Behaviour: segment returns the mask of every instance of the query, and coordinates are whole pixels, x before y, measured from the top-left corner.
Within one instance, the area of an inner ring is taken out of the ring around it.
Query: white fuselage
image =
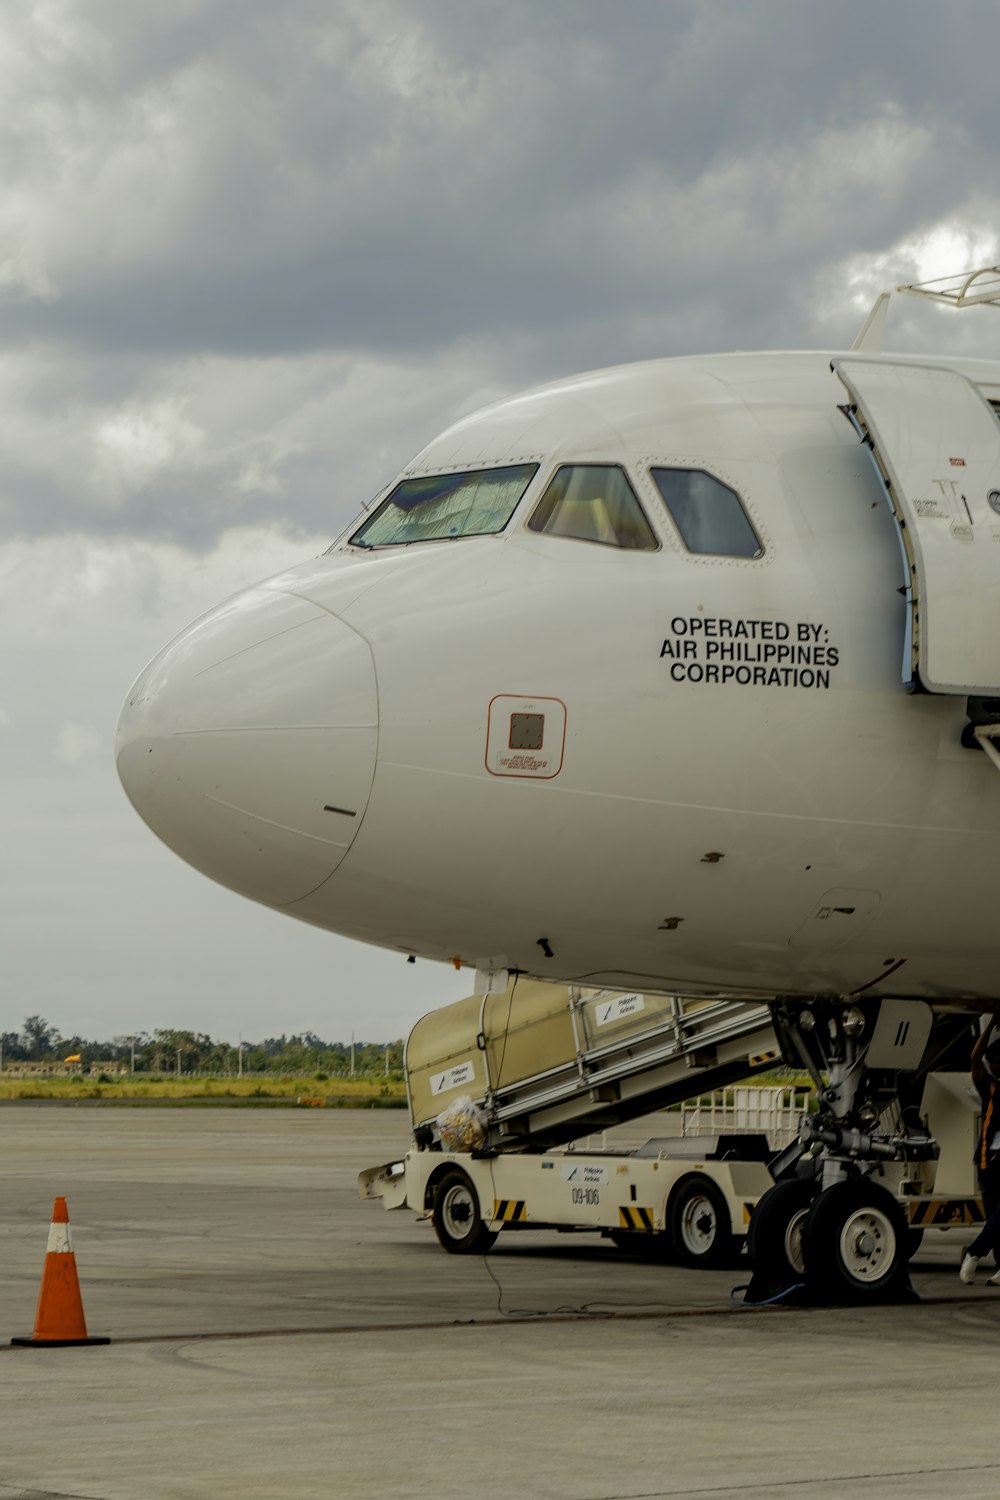
[[[530,463],[539,467],[511,519],[498,534],[363,550],[347,543],[234,599],[171,643],[137,681],[121,717],[118,767],[136,808],[168,845],[219,882],[311,923],[410,954],[510,966],[546,978],[647,989],[720,987],[771,994],[889,994],[942,999],[1000,997],[992,881],[1000,836],[1000,773],[982,751],[963,748],[964,698],[908,693],[901,682],[905,615],[899,535],[869,453],[839,408],[847,398],[824,353],[671,359],[583,376],[500,404],[456,424],[421,453],[404,476]],[[621,465],[656,536],[656,549],[633,550],[531,530],[526,524],[554,471],[566,463]],[[763,547],[758,558],[689,553],[649,477],[654,466],[705,471],[738,494]],[[510,748],[506,727],[512,711],[547,720],[545,751]],[[1000,399],[1000,365],[939,361],[966,374],[988,398]]]

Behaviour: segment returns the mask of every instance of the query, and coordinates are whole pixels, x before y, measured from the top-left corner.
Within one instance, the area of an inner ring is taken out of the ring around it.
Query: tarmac
[[[112,1107],[24,1104],[0,1107],[0,1500],[157,1500],[161,1497],[421,1497],[504,1500],[761,1500],[765,1497],[995,1497],[1000,1491],[994,1400],[1000,1290],[958,1283],[959,1232],[930,1234],[912,1266],[918,1304],[860,1309],[741,1308],[732,1296],[745,1271],[705,1272],[631,1260],[595,1236],[503,1232],[489,1257],[446,1256],[426,1222],[357,1198],[356,1172],[403,1153],[408,1123],[403,1111]],[[89,1332],[111,1336],[109,1346],[42,1350],[9,1347],[11,1336],[31,1334],[53,1198],[67,1197]]]

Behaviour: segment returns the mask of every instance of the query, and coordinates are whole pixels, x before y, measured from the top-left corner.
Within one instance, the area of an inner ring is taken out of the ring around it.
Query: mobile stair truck
[[[359,1173],[359,1194],[390,1209],[408,1208],[432,1222],[442,1248],[456,1255],[488,1252],[499,1233],[537,1229],[598,1232],[625,1249],[654,1249],[691,1266],[724,1266],[743,1243],[755,1205],[775,1181],[790,1177],[802,1150],[794,1143],[782,1154],[763,1131],[749,1133],[717,1115],[708,1134],[655,1137],[628,1154],[591,1145],[595,1134],[775,1067],[781,1056],[766,1004],[740,996],[699,999],[588,989],[513,978],[504,993],[475,995],[432,1012],[416,1023],[407,1041],[404,1063],[414,1143],[404,1157]],[[927,1141],[908,1161],[878,1164],[880,1179],[902,1203],[912,1255],[926,1227],[973,1230],[982,1219],[972,1160],[979,1101],[966,1073],[934,1073],[923,1080],[917,1134]],[[788,1138],[806,1100],[785,1097],[780,1122],[772,1112],[767,1120]],[[789,1224],[784,1247],[794,1268],[800,1258],[801,1222]],[[803,1221],[811,1193],[803,1183]]]
[[[504,993],[470,997],[422,1017],[410,1032],[403,1061],[415,1144],[404,1158],[360,1173],[361,1197],[380,1198],[387,1209],[408,1207],[432,1222],[442,1247],[454,1254],[485,1253],[501,1231],[548,1229],[599,1232],[626,1248],[649,1246],[651,1236],[685,1264],[722,1265],[745,1234],[753,1205],[773,1181],[766,1163],[774,1154],[764,1133],[653,1139],[629,1154],[592,1148],[582,1138],[761,1071],[781,1062],[766,1005],[737,998],[707,1000],[591,990],[514,978]]]

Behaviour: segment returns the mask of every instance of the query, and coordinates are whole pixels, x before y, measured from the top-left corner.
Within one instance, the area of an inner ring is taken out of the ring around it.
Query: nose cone
[[[220,883],[269,905],[282,906],[298,900],[321,884],[343,860],[361,824],[374,776],[377,733],[377,697],[373,663],[367,643],[334,615],[298,597],[256,588],[229,601],[178,636],[140,675],[123,707],[118,727],[117,760],[120,779],[133,805],[152,830],[181,857]]]

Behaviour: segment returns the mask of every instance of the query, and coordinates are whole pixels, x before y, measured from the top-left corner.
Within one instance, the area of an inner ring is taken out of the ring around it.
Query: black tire
[[[432,1222],[439,1242],[449,1254],[486,1254],[497,1239],[497,1232],[489,1230],[484,1223],[476,1190],[466,1173],[458,1168],[445,1172],[435,1187],[432,1211]]]
[[[817,1197],[803,1227],[803,1243],[807,1287],[816,1301],[865,1303],[893,1299],[908,1282],[909,1228],[898,1201],[884,1188],[866,1181],[847,1180],[834,1184]]]
[[[765,1282],[776,1287],[789,1287],[804,1280],[804,1262],[802,1250],[803,1227],[815,1196],[815,1185],[810,1181],[793,1179],[775,1184],[763,1194],[753,1210],[748,1231],[748,1257],[755,1273],[760,1275]]]
[[[911,1261],[921,1247],[924,1236],[924,1232],[923,1228],[914,1228],[910,1227],[907,1232],[907,1259]]]
[[[667,1217],[672,1254],[682,1264],[693,1267],[712,1268],[723,1266],[732,1260],[734,1253],[734,1240],[729,1212],[724,1195],[715,1183],[707,1177],[693,1176],[682,1179],[675,1188],[669,1201]]]

